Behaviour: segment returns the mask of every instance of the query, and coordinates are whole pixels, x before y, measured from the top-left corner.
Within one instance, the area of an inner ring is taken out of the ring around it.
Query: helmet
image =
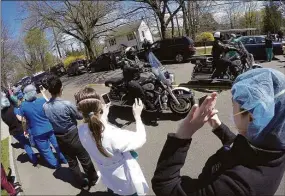
[[[131,60],[135,60],[135,49],[132,47],[127,47],[125,50],[125,54],[127,58]]]
[[[215,32],[214,34],[214,38],[221,38],[221,33],[219,32]]]
[[[146,39],[144,39],[144,41],[142,45],[142,47],[146,50],[150,49],[151,45],[151,43]]]
[[[238,37],[234,34],[229,35],[233,38],[234,38]]]

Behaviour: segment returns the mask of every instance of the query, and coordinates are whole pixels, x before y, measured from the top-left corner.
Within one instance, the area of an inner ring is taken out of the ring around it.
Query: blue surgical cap
[[[285,120],[284,116],[285,112],[285,75],[275,69],[263,68],[258,69],[254,69],[246,72],[237,77],[231,90],[233,98],[242,108],[248,111],[253,115],[253,119],[248,128],[246,138],[254,145],[266,149],[285,150]]]
[[[36,99],[37,97],[36,87],[31,84],[27,86],[24,88],[24,99],[27,101],[32,101]]]

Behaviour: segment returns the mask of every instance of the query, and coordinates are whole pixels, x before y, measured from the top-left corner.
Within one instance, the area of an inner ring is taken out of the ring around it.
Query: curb
[[[12,142],[11,143],[12,138],[13,137],[9,136],[9,162],[11,170],[11,175],[15,176],[15,182],[19,182],[22,186],[18,173],[18,171],[15,164],[14,160],[14,156],[13,154],[14,152],[11,144]],[[24,189],[23,192],[18,194],[19,196],[21,195],[25,195],[24,193]]]

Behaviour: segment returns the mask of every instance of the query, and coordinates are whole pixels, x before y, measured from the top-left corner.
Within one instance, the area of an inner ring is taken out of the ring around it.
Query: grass
[[[196,55],[204,55],[211,54],[212,48],[213,47],[206,47],[206,54],[205,52],[205,48],[204,47],[202,48],[197,48],[196,51]]]
[[[7,138],[1,141],[1,163],[2,163],[4,167],[6,172],[7,172],[10,165],[9,164],[9,137],[7,137]],[[8,196],[8,194],[5,190],[1,190],[1,195],[4,196]]]

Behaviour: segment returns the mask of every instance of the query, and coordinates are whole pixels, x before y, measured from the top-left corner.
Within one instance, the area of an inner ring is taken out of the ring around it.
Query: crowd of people
[[[151,182],[154,193],[162,196],[201,195],[273,195],[276,191],[284,174],[285,166],[285,78],[284,74],[274,69],[261,68],[248,71],[237,77],[231,90],[232,97],[233,119],[239,132],[237,136],[219,119],[216,104],[218,97],[217,93],[213,93],[206,98],[201,105],[194,105],[189,113],[180,124],[176,132],[168,134],[166,142],[161,153]],[[101,96],[93,88],[85,87],[74,95],[75,103],[62,99],[63,87],[61,80],[55,76],[50,76],[47,85],[51,98],[46,93],[45,89],[41,90],[42,96],[37,95],[36,88],[32,85],[26,86],[23,91],[14,92],[8,91],[1,93],[1,118],[8,125],[10,134],[23,146],[32,164],[37,167],[42,156],[52,169],[60,169],[62,164],[67,163],[81,189],[87,191],[101,179],[111,195],[145,195],[149,193],[149,186],[137,159],[138,155],[135,151],[145,145],[147,136],[146,129],[141,118],[141,114],[144,107],[142,100],[136,98],[132,109],[137,131],[131,131],[118,128],[108,122],[108,116],[110,104],[105,104]],[[181,176],[181,170],[183,166],[194,134],[207,123],[210,125],[214,134],[221,140],[222,146],[214,155],[209,158],[198,178],[194,179],[188,176]],[[7,190],[11,196],[17,195],[19,191],[7,188],[2,174],[1,181],[1,186]],[[79,161],[82,166],[85,176],[80,172]],[[32,147],[38,150],[40,157],[36,155]],[[84,124],[78,125],[78,120],[83,120]],[[96,163],[94,167],[92,160]]]

